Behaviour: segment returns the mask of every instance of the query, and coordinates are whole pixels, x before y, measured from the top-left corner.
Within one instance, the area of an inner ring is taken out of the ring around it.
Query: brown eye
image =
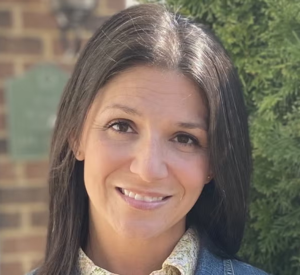
[[[179,143],[184,145],[188,145],[192,146],[195,145],[199,145],[199,142],[194,138],[188,135],[182,134],[178,135],[177,135],[174,140]]]
[[[116,122],[110,125],[109,128],[111,128],[115,131],[117,132],[128,133],[132,133],[133,131],[129,124],[128,123],[123,121],[118,121],[120,122]]]

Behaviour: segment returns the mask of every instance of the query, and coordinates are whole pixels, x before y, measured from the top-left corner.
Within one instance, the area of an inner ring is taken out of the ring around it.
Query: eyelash
[[[108,129],[110,129],[119,134],[129,134],[133,132],[129,132],[119,131],[114,129],[113,126],[118,125],[125,125],[132,129],[132,131],[134,131],[130,125],[131,124],[127,121],[122,120],[119,120],[112,122],[108,124],[105,128]],[[184,133],[178,133],[176,137],[186,137],[193,141],[191,142],[193,143],[183,143],[177,142],[184,146],[195,146],[199,147],[200,145],[198,139],[188,134]]]
[[[132,127],[131,127],[129,122],[127,121],[122,120],[119,120],[112,122],[108,124],[105,128],[107,129],[111,129],[110,128],[115,132],[121,134],[128,134],[127,132],[115,130],[113,127],[113,126],[118,125],[125,125],[132,129]]]
[[[184,146],[195,146],[199,147],[200,145],[198,139],[197,139],[194,137],[190,135],[184,133],[180,133],[175,137],[179,138],[177,137],[185,137],[189,138],[192,142],[193,143],[183,143],[177,142]]]

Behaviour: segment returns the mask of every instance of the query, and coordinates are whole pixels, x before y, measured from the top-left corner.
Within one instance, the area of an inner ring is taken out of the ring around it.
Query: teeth
[[[143,200],[144,197],[138,194],[136,194],[134,198],[136,199],[134,200]]]
[[[144,197],[144,201],[148,202],[152,202],[153,200],[153,198],[149,197],[145,196],[147,197]]]
[[[164,197],[155,197],[143,196],[139,194],[134,193],[125,189],[121,189],[122,193],[129,197],[134,198],[136,200],[141,201],[152,202],[159,201],[163,200]]]
[[[153,199],[155,200],[153,201],[159,201],[163,199],[163,197],[158,197]]]
[[[128,196],[132,198],[135,198],[135,194],[133,192],[129,192]]]

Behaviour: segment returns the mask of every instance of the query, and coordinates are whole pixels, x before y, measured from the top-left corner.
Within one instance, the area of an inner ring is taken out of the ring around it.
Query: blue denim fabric
[[[195,275],[268,275],[267,273],[248,264],[241,262],[237,260],[230,260],[228,259],[224,260],[215,256],[206,249],[202,248],[199,255],[197,268],[196,269]]]

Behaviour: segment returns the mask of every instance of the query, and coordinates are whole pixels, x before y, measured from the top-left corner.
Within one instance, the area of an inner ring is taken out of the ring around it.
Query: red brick
[[[34,226],[41,226],[46,227],[48,223],[48,211],[43,211],[41,212],[35,212],[31,213],[31,224]]]
[[[25,163],[24,172],[25,170],[25,177],[30,179],[35,178],[40,178],[46,180],[48,172],[48,162],[46,161],[38,161],[36,162],[29,162]]]
[[[65,51],[64,50],[62,44],[60,40],[57,39],[52,42],[53,52],[53,54],[57,56],[62,55],[63,55]],[[82,40],[81,43],[79,51],[82,51],[88,41],[89,40]],[[64,66],[63,64],[59,64],[57,65],[62,65],[63,68]],[[73,43],[72,41],[69,43]],[[69,68],[71,67],[69,66],[68,66]],[[72,68],[74,67],[72,66],[71,66]],[[69,72],[69,69],[68,70]]]
[[[13,3],[24,4],[24,5],[32,3],[42,3],[46,1],[44,0],[0,0],[1,4],[4,3],[11,3],[9,4]]]
[[[14,76],[14,65],[11,63],[5,63],[1,62],[0,65],[0,78],[4,78],[11,77],[13,74]]]
[[[20,213],[0,213],[0,229],[4,229],[13,228],[19,227],[21,223],[21,217]]]
[[[8,150],[8,148],[7,139],[0,139],[0,155],[3,154],[7,154]]]
[[[45,14],[40,13],[30,12],[24,12],[23,15],[23,25],[25,28],[44,29],[58,29],[58,25],[55,18],[52,14],[48,13],[43,13]]]
[[[45,236],[20,236],[22,237],[8,238],[3,238],[2,241],[2,253],[21,253],[34,252],[38,252],[43,253],[45,248],[46,238]]]
[[[5,114],[1,114],[0,112],[0,131],[6,130],[6,118]]]
[[[107,3],[108,7],[116,12],[121,11],[119,10],[125,9],[125,0],[113,0],[115,1],[109,0],[111,1],[107,1]]]
[[[94,16],[89,17],[85,24],[85,28],[93,32],[94,31],[100,27],[108,18],[111,18],[108,16],[98,16],[92,15]]]
[[[15,167],[13,163],[9,162],[7,163],[0,163],[0,180],[11,180],[15,179],[16,174],[15,171]]]
[[[57,40],[54,40],[52,44],[53,50],[54,55],[62,55],[64,52],[61,42],[62,41],[55,39]]]
[[[43,257],[42,255],[39,259],[35,259],[31,261],[30,268],[30,270],[33,270],[42,265],[43,261]],[[29,270],[25,271],[28,272],[28,271]]]
[[[38,38],[31,38],[27,37],[19,38],[13,38],[5,36],[0,36],[0,53],[21,54],[41,54],[42,52],[43,46],[42,41]]]
[[[22,263],[20,262],[2,263],[0,261],[0,274],[7,275],[17,275],[24,274],[25,272],[23,269]]]
[[[11,187],[0,187],[0,204],[12,203],[16,204],[21,203],[29,203],[33,202],[46,203],[48,199],[48,195],[47,188],[43,187]]]
[[[4,10],[0,11],[0,27],[11,27],[12,25],[12,16],[10,11],[7,11]]]

